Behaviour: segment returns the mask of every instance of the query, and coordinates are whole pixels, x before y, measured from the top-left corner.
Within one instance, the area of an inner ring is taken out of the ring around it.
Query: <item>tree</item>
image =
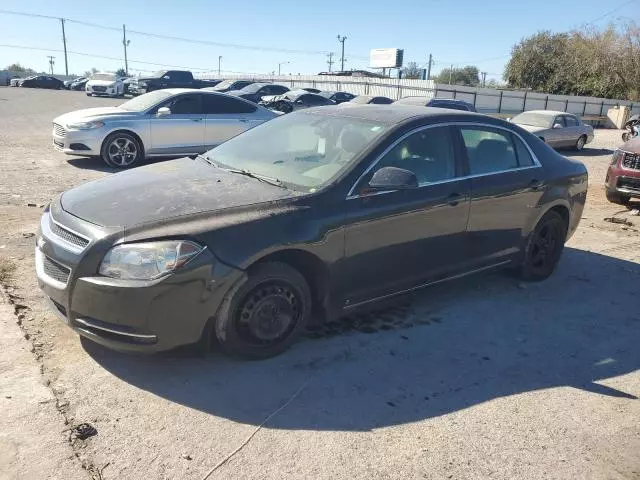
[[[478,68],[474,66],[466,66],[462,68],[443,69],[436,78],[436,83],[469,86],[476,86],[480,84],[479,72]]]
[[[11,72],[22,76],[25,75],[32,75],[36,73],[33,69],[26,67],[23,66],[19,63],[16,63],[9,65],[4,69]]]
[[[90,77],[99,71],[94,67],[93,67],[89,70],[84,72],[83,76],[86,77]]]
[[[116,71],[116,75],[120,77],[123,77],[127,75],[125,70],[123,69],[125,68],[121,68]]]
[[[423,71],[418,66],[416,62],[408,62],[407,66],[402,70],[402,77],[408,79],[423,79]]]

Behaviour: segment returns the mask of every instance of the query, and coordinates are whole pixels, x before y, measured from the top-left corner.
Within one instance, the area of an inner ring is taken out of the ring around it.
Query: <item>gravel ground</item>
[[[33,273],[33,237],[42,206],[58,193],[79,183],[113,173],[98,160],[69,158],[51,149],[51,121],[56,115],[78,108],[118,104],[121,100],[89,98],[77,92],[0,88],[0,261],[18,267],[12,276],[0,274],[4,294],[1,300],[0,399],[0,478],[201,479],[214,468],[209,478],[259,479],[553,478],[640,479],[640,318],[636,290],[640,275],[640,218],[605,201],[602,183],[612,149],[619,144],[620,132],[598,130],[595,141],[577,156],[590,170],[590,191],[581,226],[568,245],[556,275],[540,284],[522,284],[503,274],[476,277],[423,291],[385,310],[355,317],[299,342],[289,353],[264,362],[234,362],[215,353],[205,356],[184,352],[147,357],[116,354],[82,341],[46,310]],[[68,429],[86,421],[98,434],[81,439]],[[603,221],[613,215],[624,216],[635,225],[625,226]]]

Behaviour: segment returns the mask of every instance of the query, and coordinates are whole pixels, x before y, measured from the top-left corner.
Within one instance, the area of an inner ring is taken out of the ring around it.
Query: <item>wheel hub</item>
[[[255,288],[246,298],[239,313],[239,333],[252,343],[265,344],[280,340],[292,331],[297,321],[300,313],[298,298],[292,290],[284,286],[274,284]]]

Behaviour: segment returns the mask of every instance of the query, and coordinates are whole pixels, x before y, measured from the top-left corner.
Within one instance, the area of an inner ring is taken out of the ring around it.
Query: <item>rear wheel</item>
[[[305,279],[297,270],[286,264],[278,262],[260,264],[243,280],[232,289],[224,300],[216,318],[214,332],[215,338],[223,351],[231,355],[247,359],[262,359],[274,356],[286,350],[306,326],[311,310],[311,292]]]
[[[575,146],[575,150],[580,151],[582,151],[584,148],[585,147],[587,138],[583,134],[577,141]]]
[[[630,201],[630,196],[620,194],[620,193],[614,191],[610,191],[608,190],[605,192],[607,200],[612,203],[620,205],[628,205]]]
[[[549,211],[542,217],[529,237],[525,251],[525,258],[520,271],[521,276],[524,280],[535,281],[543,280],[549,277],[555,269],[562,253],[567,233],[568,226],[564,218],[558,213],[554,211]]]
[[[143,148],[139,141],[132,135],[126,132],[114,132],[105,139],[101,148],[101,157],[106,164],[115,168],[131,168],[143,158]]]

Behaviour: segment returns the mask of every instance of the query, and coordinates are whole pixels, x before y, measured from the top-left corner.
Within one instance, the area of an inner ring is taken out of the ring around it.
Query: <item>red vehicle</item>
[[[605,179],[606,196],[609,201],[617,204],[626,205],[630,202],[631,198],[640,198],[640,137],[635,137],[624,144],[615,151]]]

